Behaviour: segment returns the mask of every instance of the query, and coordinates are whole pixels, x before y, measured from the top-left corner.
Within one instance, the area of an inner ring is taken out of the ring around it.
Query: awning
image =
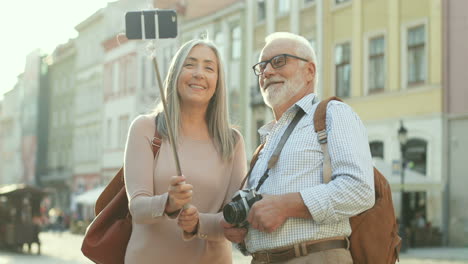
[[[443,181],[432,178],[413,170],[406,168],[404,172],[405,177],[404,182],[404,189],[407,191],[422,191],[431,189],[432,190],[443,190]],[[386,178],[391,186],[392,191],[397,191],[401,190],[401,173],[395,174],[393,168],[392,170],[392,165],[382,160],[378,159],[374,159],[375,166]]]
[[[97,187],[97,188],[87,191],[81,194],[76,196],[74,200],[77,204],[91,205],[95,206],[94,205],[99,196],[103,191],[105,187]]]

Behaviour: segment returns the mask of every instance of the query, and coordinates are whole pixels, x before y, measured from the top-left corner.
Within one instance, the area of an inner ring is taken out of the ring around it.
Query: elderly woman
[[[153,114],[138,116],[131,124],[125,151],[125,179],[130,211],[133,218],[133,230],[126,252],[125,263],[232,263],[231,244],[224,237],[221,225],[223,207],[239,187],[246,170],[246,162],[243,138],[238,131],[233,129],[228,121],[225,79],[220,55],[214,44],[206,40],[193,40],[184,44],[178,51],[173,59],[165,81],[166,96],[168,107],[168,114],[174,135],[174,141],[177,147],[183,176],[178,176],[168,136],[168,132],[161,104]],[[155,129],[155,118],[157,114],[157,129],[163,140],[158,155],[153,159],[151,143]],[[188,208],[183,209],[184,204],[190,204]]]

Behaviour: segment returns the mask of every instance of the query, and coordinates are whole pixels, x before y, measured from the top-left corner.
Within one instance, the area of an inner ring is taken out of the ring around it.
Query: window
[[[127,135],[128,123],[129,118],[126,114],[125,116],[121,116],[119,119],[119,141],[119,147],[122,148],[125,146],[126,138]]]
[[[257,120],[256,125],[257,132],[261,127],[263,127],[265,122],[263,121],[265,120]],[[260,135],[259,133],[256,133],[256,140],[257,146],[261,144],[261,140]]]
[[[109,119],[107,121],[107,148],[111,148],[112,146],[112,121],[113,120]]]
[[[142,90],[145,90],[146,88],[146,57],[142,57],[141,62],[141,86]]]
[[[314,2],[314,0],[304,0],[304,5],[307,5]]]
[[[425,26],[423,25],[422,25],[408,29],[408,36],[407,40],[408,50],[407,58],[408,68],[408,85],[420,84],[425,82],[426,77],[425,68],[426,64],[425,51]]]
[[[277,10],[278,15],[285,15],[289,12],[290,8],[290,1],[288,0],[278,0],[278,6]]]
[[[424,175],[426,174],[427,160],[427,141],[420,139],[411,139],[407,141],[405,156],[406,154],[407,167]]]
[[[241,31],[240,26],[236,26],[232,29],[231,34],[231,41],[232,45],[231,50],[231,57],[233,60],[237,60],[240,58],[241,52]]]
[[[119,66],[118,62],[115,62],[112,67],[112,86],[111,94],[114,94],[118,92],[119,88]]]
[[[66,77],[65,75],[62,79],[61,84],[61,90],[64,91],[65,91],[67,87],[67,82]]]
[[[379,36],[369,40],[369,62],[368,75],[369,93],[379,92],[383,90],[385,85],[385,40],[383,36]]]
[[[112,94],[113,78],[113,65],[111,64],[106,64],[104,67],[104,94],[107,96],[111,94]]]
[[[118,77],[119,82],[118,85],[116,92],[118,94],[126,89],[127,89],[126,79],[127,75],[126,76],[127,68],[127,61],[125,57],[121,58],[117,62],[119,66]]]
[[[136,77],[135,79],[136,73],[136,69],[135,71],[136,65],[136,60],[135,55],[131,55],[126,58],[126,66],[125,64],[126,70],[125,68],[126,74],[126,85],[125,89],[127,92],[130,91],[134,90],[136,86]]]
[[[382,141],[372,141],[371,143],[370,141],[370,146],[371,154],[373,158],[379,158],[383,159],[384,157],[384,145]]]
[[[53,113],[52,120],[53,126],[54,128],[58,127],[58,112],[54,111]]]
[[[224,35],[222,31],[219,31],[215,33],[215,36],[214,41],[216,45],[218,48],[218,50],[223,61],[224,61],[225,55],[225,47],[224,43],[225,43],[224,39]]]
[[[351,1],[349,0],[335,0],[335,3],[336,5],[344,3]]]
[[[336,46],[335,51],[335,57],[336,79],[336,95],[339,97],[350,97],[350,80],[351,76],[350,53],[350,43],[345,43]]]
[[[315,52],[316,50],[316,44],[314,39],[308,39],[309,42],[314,50]]]
[[[266,14],[266,6],[265,0],[258,0],[257,3],[257,22],[261,22],[265,20]]]

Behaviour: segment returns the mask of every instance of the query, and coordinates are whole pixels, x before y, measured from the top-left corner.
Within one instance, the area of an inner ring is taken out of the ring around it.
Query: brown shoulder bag
[[[132,221],[128,206],[128,200],[125,187],[124,178],[124,171],[123,166],[117,173],[112,180],[106,187],[97,200],[95,206],[95,211],[96,217],[88,227],[83,241],[81,250],[86,257],[98,264],[123,264],[128,243],[132,230]],[[161,140],[156,127],[155,133],[151,143],[154,157],[157,155],[161,144]]]
[[[350,237],[350,249],[354,264],[376,263],[374,264],[394,264],[398,258],[401,245],[401,239],[398,235],[398,225],[395,217],[391,191],[389,183],[383,175],[374,167],[375,203],[373,207],[356,216],[350,218],[352,233]],[[331,97],[319,103],[314,115],[314,126],[316,131],[324,154],[323,171],[324,183],[330,182],[332,173],[331,163],[327,145],[326,118],[326,113],[328,102],[332,100],[343,101],[336,97]]]

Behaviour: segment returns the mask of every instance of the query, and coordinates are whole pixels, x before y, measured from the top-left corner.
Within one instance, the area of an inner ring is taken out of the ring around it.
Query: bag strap
[[[125,188],[124,177],[124,170],[122,166],[120,169],[110,182],[107,185],[96,201],[94,210],[96,215],[98,215],[110,202],[120,191],[123,188]],[[156,129],[153,137],[150,141],[152,148],[153,156],[155,157],[159,151],[162,141],[159,135],[157,128],[157,124],[158,114],[155,118]]]
[[[269,175],[268,173],[271,168],[276,164],[279,159],[280,154],[282,150],[290,135],[293,131],[296,126],[305,113],[300,107],[296,114],[291,122],[286,129],[274,151],[268,162],[268,167],[264,174],[261,178],[256,188],[257,192],[266,179],[267,179]],[[249,172],[241,183],[241,190],[244,185],[245,181],[249,178],[255,164],[257,162],[260,151],[265,146],[262,143],[255,152],[251,162]]]
[[[334,96],[320,102],[314,114],[314,128],[318,138],[318,143],[319,141],[324,156],[323,163],[323,175],[324,183],[327,183],[331,181],[332,171],[331,164],[331,160],[329,155],[327,141],[328,143],[328,137],[326,129],[326,116],[327,106],[330,101],[334,100],[342,102],[340,98]]]
[[[155,120],[155,132],[153,137],[151,141],[152,149],[154,158],[156,157],[157,153],[158,153],[161,146],[162,140],[159,135],[157,127],[158,123],[158,119],[159,115],[156,115]]]
[[[258,159],[260,151],[262,150],[265,144],[263,143],[258,146],[254,153],[250,163],[250,167],[248,172],[242,181],[242,182],[239,189],[242,190],[245,184],[245,183],[249,177]]]

